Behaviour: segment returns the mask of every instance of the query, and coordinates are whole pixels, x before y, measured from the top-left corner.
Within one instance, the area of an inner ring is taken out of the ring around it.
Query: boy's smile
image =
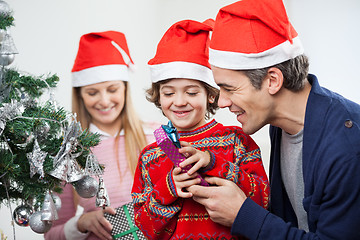
[[[174,125],[179,131],[187,131],[195,129],[205,124],[205,116],[207,109],[208,98],[207,97],[207,92],[201,82],[197,80],[185,79],[173,79],[160,85],[160,100],[161,108],[164,114]]]

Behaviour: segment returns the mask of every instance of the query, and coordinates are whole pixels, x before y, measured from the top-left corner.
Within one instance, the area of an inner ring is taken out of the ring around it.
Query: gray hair
[[[260,69],[250,70],[243,70],[244,74],[249,78],[251,83],[256,89],[260,90],[263,81],[267,74],[269,69],[272,67],[278,68],[282,73],[284,77],[284,81],[283,86],[287,89],[291,91],[295,92],[299,91],[303,89],[305,84],[305,80],[308,74],[309,66],[309,61],[307,56],[303,55],[299,55],[299,56],[281,63],[268,67]]]

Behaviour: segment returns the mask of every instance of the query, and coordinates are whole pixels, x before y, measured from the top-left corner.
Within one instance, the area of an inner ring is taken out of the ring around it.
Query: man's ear
[[[269,68],[267,78],[268,89],[269,93],[273,95],[280,91],[281,87],[282,89],[284,79],[283,76],[282,71],[281,73],[280,69],[274,67],[270,67],[272,68]]]

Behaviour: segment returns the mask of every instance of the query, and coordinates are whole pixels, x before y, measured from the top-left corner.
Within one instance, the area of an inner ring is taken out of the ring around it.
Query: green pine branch
[[[12,12],[7,12],[9,13],[4,13],[0,14],[0,29],[4,29],[4,30],[9,27],[12,26],[14,26],[14,17],[12,16]]]
[[[83,154],[81,155],[76,159],[80,166],[84,168],[86,163],[86,157],[91,153],[91,149],[90,148],[99,144],[100,142],[100,135],[97,133],[93,133],[89,132],[86,128],[79,137],[78,139],[80,144],[81,147],[82,145],[82,149],[81,150],[78,146],[77,150],[79,151],[83,151]],[[103,166],[99,166],[102,168],[103,170]]]
[[[11,69],[3,69],[5,75],[3,80],[2,87],[3,89],[10,88],[9,95],[5,98],[4,98],[3,102],[10,102],[11,99],[20,100],[23,92],[26,92],[30,97],[35,98],[39,98],[44,92],[46,90],[50,88],[55,88],[60,78],[56,75],[52,75],[47,77],[42,76],[38,77],[35,77],[27,75],[22,75],[15,70]]]

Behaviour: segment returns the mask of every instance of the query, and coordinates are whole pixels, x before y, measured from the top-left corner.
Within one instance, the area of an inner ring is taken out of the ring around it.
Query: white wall
[[[10,28],[19,53],[11,66],[34,75],[42,75],[50,73],[57,74],[61,80],[56,91],[56,98],[60,105],[70,111],[71,105],[71,94],[70,73],[77,50],[79,38],[82,34],[94,31],[117,30],[125,33],[132,57],[136,64],[137,70],[132,76],[133,81],[132,85],[133,99],[139,113],[144,120],[154,120],[166,123],[159,110],[145,100],[144,89],[150,86],[149,74],[146,62],[154,56],[157,44],[163,34],[175,21],[182,20],[187,18],[202,21],[210,17],[214,19],[219,8],[235,1],[223,0],[136,0],[128,1],[110,0],[6,0],[15,14],[15,27]],[[329,0],[312,1],[308,0],[284,0],[291,20],[301,38],[307,54],[310,58],[312,72],[318,75],[321,84],[344,95],[360,104],[360,80],[356,70],[360,69],[360,48],[358,43],[360,38],[360,13],[360,2],[356,0],[345,0],[341,1]],[[253,136],[262,150],[264,162],[267,169],[269,154],[269,144],[266,127]],[[0,211],[0,227],[10,239],[14,239],[10,223],[11,217],[7,206],[2,205]],[[23,228],[16,226],[16,239],[42,239],[42,235],[32,232],[30,228]],[[235,117],[226,110],[219,110],[215,118],[225,124],[237,124]]]
[[[302,40],[305,49],[305,53],[310,57],[310,71],[318,76],[320,83],[324,86],[339,93],[355,102],[360,103],[360,78],[357,71],[360,69],[360,63],[359,59],[360,53],[360,16],[359,12],[360,8],[360,1],[356,0],[346,0],[342,1],[332,0],[319,0],[315,1],[309,0],[286,0],[288,12],[294,26]]]

